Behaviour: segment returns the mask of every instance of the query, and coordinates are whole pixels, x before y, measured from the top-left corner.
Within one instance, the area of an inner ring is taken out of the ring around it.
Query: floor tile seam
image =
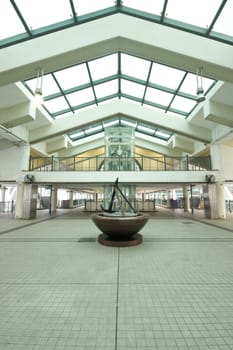
[[[13,239],[9,240],[5,240],[0,238],[0,243],[79,243],[77,239],[73,239],[67,240],[69,239],[59,240],[47,240],[49,239],[41,240],[32,240],[34,239],[28,240],[23,240],[16,238],[15,240]],[[92,242],[90,243],[94,243],[96,242]]]
[[[0,231],[0,235],[16,231],[21,229],[22,228],[30,227],[30,226],[42,223],[43,222],[58,218],[64,215],[67,215],[67,213],[55,213],[50,215],[52,216],[40,219],[37,220],[26,224],[20,225],[20,219],[18,219],[19,221],[19,226],[11,228],[6,230]],[[15,220],[17,220],[16,218]]]
[[[51,285],[56,286],[54,285],[61,286],[69,286],[76,285],[95,286],[117,286],[117,282],[94,282],[96,283],[88,282],[8,282],[0,281],[0,285],[19,286],[43,286],[47,285],[49,286]]]
[[[208,282],[184,282],[142,282],[129,282],[119,281],[119,286],[137,285],[150,286],[197,286],[195,285],[202,286],[232,286],[233,284],[233,282]]]
[[[201,282],[182,282],[184,283],[178,282],[175,283],[171,282],[128,282],[120,281],[119,279],[119,286],[136,285],[158,286],[188,286],[186,285],[193,286],[197,285],[206,286],[232,286],[233,282],[218,282],[220,283],[214,282],[207,283]],[[36,285],[34,286],[43,285],[58,285],[62,286],[71,285],[76,285],[95,286],[102,285],[117,286],[118,282],[63,282],[8,282],[0,281],[0,285],[18,285],[16,286],[23,285]]]
[[[31,222],[27,224],[25,224],[12,228],[2,231],[0,231],[0,235],[7,234],[5,233],[10,233],[24,228],[29,227],[34,225],[39,224],[46,221],[51,220],[56,218],[56,216],[54,217],[52,217],[44,219],[39,220],[35,222]]]
[[[233,232],[233,229],[227,228],[229,227],[224,227],[224,226],[209,222],[206,221],[206,220],[195,217],[187,217],[191,220],[196,221],[203,224],[215,227],[229,232]],[[186,219],[188,218],[185,216],[181,216]]]
[[[119,285],[120,278],[120,249],[118,246],[118,250],[117,267],[117,278],[116,295],[116,306],[115,310],[116,314],[115,325],[115,350],[119,349],[118,348],[118,326],[119,318],[118,320],[119,304],[119,300],[120,284]]]

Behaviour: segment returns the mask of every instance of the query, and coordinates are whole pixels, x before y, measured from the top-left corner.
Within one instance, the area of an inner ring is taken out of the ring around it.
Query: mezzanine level
[[[129,157],[106,157],[102,156],[82,157],[76,155],[71,157],[30,157],[29,166],[29,171],[83,171],[140,171],[207,171],[211,170],[211,162],[210,157],[191,157],[187,156],[181,157],[162,156],[156,157],[141,156]]]
[[[206,175],[214,175],[217,180],[218,172],[211,170],[211,163],[209,157],[168,157],[164,156],[156,157],[139,156],[133,157],[105,157],[101,156],[89,157],[80,157],[76,155],[72,157],[30,157],[29,171],[23,171],[19,176],[18,181],[24,181],[25,174],[30,174],[34,176],[34,181],[38,183],[52,183],[83,184],[102,185],[111,183],[115,181],[116,177],[119,177],[121,183],[128,184],[181,184],[206,183]]]

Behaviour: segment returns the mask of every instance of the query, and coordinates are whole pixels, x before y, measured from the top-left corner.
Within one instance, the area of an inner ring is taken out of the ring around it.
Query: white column
[[[15,218],[17,219],[21,219],[23,218],[23,214],[24,198],[24,183],[18,183],[17,186],[16,204],[15,214]]]
[[[0,202],[4,202],[5,201],[5,197],[6,187],[5,186],[1,186],[0,189]]]
[[[171,207],[171,203],[172,191],[170,190],[168,191],[167,192],[167,207],[170,208]]]
[[[189,186],[185,185],[183,187],[183,192],[184,206],[184,210],[185,212],[189,212],[190,208],[189,192]]]
[[[73,191],[69,191],[69,208],[72,208],[73,206]]]
[[[224,219],[226,218],[226,209],[225,204],[224,191],[224,187],[223,183],[217,182],[216,183],[216,195],[217,199],[216,204],[217,202],[218,217]]]
[[[38,186],[34,184],[19,183],[17,186],[17,190],[16,209],[15,218],[18,219],[32,219],[36,218],[37,197],[37,192]]]
[[[52,213],[56,212],[57,206],[57,188],[52,188],[51,193],[51,213]]]
[[[211,153],[211,159],[212,169],[216,169],[220,171],[219,172],[218,180],[215,185],[216,197],[216,209],[218,218],[226,219],[225,199],[224,192],[224,182],[220,180],[226,180],[232,178],[233,164],[232,166],[232,148],[223,144],[217,142],[212,144],[210,149]]]

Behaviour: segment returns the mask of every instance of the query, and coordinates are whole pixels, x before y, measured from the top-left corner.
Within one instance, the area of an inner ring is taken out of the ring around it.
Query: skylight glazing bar
[[[121,54],[122,53],[118,52],[118,90],[119,100],[121,97],[121,91],[122,93],[121,86],[121,76],[122,72],[121,65]]]
[[[27,24],[27,23],[21,13],[19,9],[14,0],[10,0],[10,1],[22,23],[26,31],[31,38],[32,36],[32,32]]]
[[[206,32],[206,35],[209,35],[212,30],[214,26],[214,25],[219,17],[224,7],[228,0],[223,0],[220,6],[213,19],[211,23]]]
[[[151,61],[149,70],[145,86],[144,94],[143,95],[141,105],[143,105],[145,97],[149,82],[150,78],[151,70],[152,70],[153,62]]]
[[[86,62],[86,65],[89,77],[91,84],[91,85],[93,92],[96,105],[98,106],[98,102],[94,86],[93,81],[90,70],[88,62]]]
[[[74,0],[69,0],[70,2],[71,9],[73,16],[74,22],[77,23],[78,22],[77,19],[77,15],[73,1]]]
[[[168,0],[165,0],[164,3],[163,8],[160,19],[160,23],[163,23],[166,13],[166,11]]]
[[[74,114],[74,111],[66,96],[66,95],[60,85],[54,74],[55,73],[51,73],[52,76],[56,83],[58,87],[61,92],[62,95],[65,99],[70,109],[70,112],[71,110]]]
[[[188,72],[186,72],[183,77],[182,80],[181,80],[179,85],[170,102],[168,106],[167,107],[166,112],[168,111],[171,105],[178,93],[180,89],[180,88],[182,85],[184,81],[187,76]]]

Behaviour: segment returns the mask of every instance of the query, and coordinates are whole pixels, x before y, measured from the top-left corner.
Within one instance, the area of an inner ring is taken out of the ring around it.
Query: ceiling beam
[[[8,128],[12,128],[19,125],[27,123],[33,121],[35,121],[36,115],[36,105],[29,101],[24,103],[14,105],[14,106],[3,109],[0,109],[0,122],[4,127]]]
[[[233,106],[230,106],[222,103],[211,101],[209,100],[204,106],[204,119],[212,121],[216,123],[230,127],[233,127]]]
[[[196,73],[197,67],[203,67],[203,73],[208,76],[214,79],[233,82],[233,53],[232,46],[223,43],[208,39],[176,29],[167,27],[134,17],[121,14],[117,14],[72,27],[11,46],[5,48],[0,51],[0,58],[1,62],[0,73],[0,84],[2,85],[36,76],[39,67],[43,67],[45,72],[49,72],[118,51],[122,51]]]
[[[133,104],[118,100],[107,104],[102,105],[97,108],[83,111],[67,118],[54,121],[51,125],[31,130],[29,138],[32,144],[46,140],[50,138],[64,134],[70,131],[82,128],[89,124],[95,123],[116,115],[125,115],[138,121],[148,123],[155,127],[167,130],[174,133],[205,143],[211,142],[211,131],[202,127],[192,125],[185,120],[175,116],[152,110]]]

